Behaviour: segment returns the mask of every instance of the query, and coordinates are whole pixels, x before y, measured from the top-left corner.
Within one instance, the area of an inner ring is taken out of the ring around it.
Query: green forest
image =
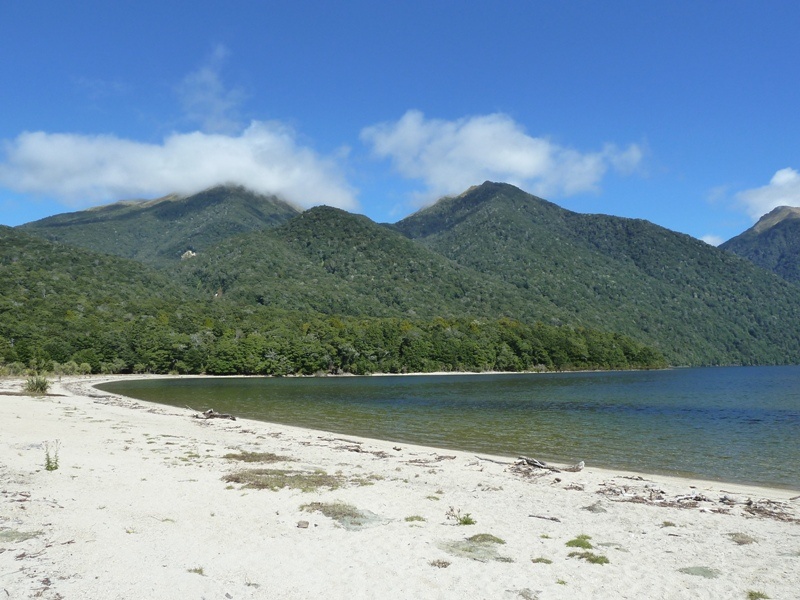
[[[453,371],[518,371],[620,369],[704,365],[800,364],[800,287],[723,250],[644,221],[570,212],[507,184],[486,182],[456,197],[446,198],[393,225],[380,225],[365,217],[322,206],[302,212],[273,197],[258,195],[238,187],[213,188],[195,196],[122,203],[51,217],[15,228],[0,227],[0,375],[44,371],[71,373],[166,373],[276,375],[354,374]]]
[[[0,374],[23,374],[32,370],[59,373],[186,373],[272,375],[356,374],[449,371],[497,371],[650,368],[665,366],[663,356],[626,336],[590,329],[540,324],[527,325],[513,319],[364,317],[328,315],[309,310],[293,311],[193,293],[160,271],[137,262],[41,240],[9,228],[0,229]]]

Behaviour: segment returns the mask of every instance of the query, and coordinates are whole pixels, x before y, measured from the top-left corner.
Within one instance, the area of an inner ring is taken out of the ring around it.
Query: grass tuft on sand
[[[587,550],[592,549],[593,545],[589,541],[592,537],[588,535],[582,534],[575,538],[566,542],[566,547],[574,547],[581,548]]]
[[[500,538],[491,534],[485,533],[481,534],[477,534],[466,539],[447,542],[440,544],[441,549],[454,556],[472,559],[481,562],[495,561],[500,562],[515,562],[511,558],[500,555],[497,551],[497,546],[507,543]]]
[[[311,472],[264,468],[238,471],[224,476],[223,480],[229,483],[236,483],[247,489],[267,489],[275,491],[285,488],[296,489],[305,492],[317,491],[321,488],[338,489],[343,483],[342,478],[328,474],[320,470]]]
[[[709,579],[714,579],[719,577],[721,573],[719,570],[703,566],[694,566],[690,567],[686,567],[678,569],[678,572],[689,575],[701,577]]]
[[[477,534],[466,539],[469,541],[478,544],[499,544],[501,545],[506,543],[504,540],[491,534],[485,533]]]
[[[568,557],[574,557],[582,559],[593,564],[608,564],[610,561],[606,556],[602,555],[598,555],[588,551],[579,552],[576,551],[569,553]]]
[[[320,502],[313,502],[301,506],[299,509],[305,512],[318,512],[335,521],[344,528],[352,530],[364,528],[379,522],[380,518],[376,515],[368,511],[361,510],[354,506],[343,502],[324,503]]]
[[[295,459],[288,456],[284,456],[269,452],[257,452],[241,451],[237,453],[228,453],[222,457],[226,459],[249,463],[265,463],[288,462],[294,461]]]
[[[757,540],[751,536],[747,534],[738,532],[733,532],[726,535],[735,543],[739,545],[748,545],[756,542]]]

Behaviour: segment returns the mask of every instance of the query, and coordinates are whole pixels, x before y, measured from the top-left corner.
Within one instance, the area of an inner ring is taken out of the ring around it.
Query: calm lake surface
[[[707,368],[636,372],[500,375],[397,376],[322,378],[212,378],[115,382],[99,386],[102,390],[178,407],[209,408],[243,417],[352,435],[507,456],[524,455],[568,464],[582,460],[595,466],[800,489],[800,366]]]

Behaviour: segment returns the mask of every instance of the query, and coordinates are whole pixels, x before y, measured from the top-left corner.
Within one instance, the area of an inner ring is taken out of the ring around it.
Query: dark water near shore
[[[595,466],[800,489],[800,367],[730,367],[638,372],[504,375],[399,376],[393,377],[199,379],[127,381],[101,385],[102,390],[180,407],[210,408],[248,418],[367,437],[509,456],[524,455],[560,462],[584,461]]]

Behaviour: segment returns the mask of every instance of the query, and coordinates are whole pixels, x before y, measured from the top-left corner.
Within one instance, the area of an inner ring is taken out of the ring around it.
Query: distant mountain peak
[[[793,219],[800,219],[800,207],[784,206],[779,206],[763,216],[759,220],[752,228],[753,232],[757,233],[761,233],[773,227],[784,220]]]
[[[528,193],[509,183],[486,181],[479,185],[472,186],[459,195],[443,197],[433,204],[422,209],[395,224],[396,229],[413,238],[425,237],[455,228],[461,223],[477,214],[485,214],[501,211],[554,212],[565,213],[569,212],[548,201]]]
[[[128,200],[81,211],[53,216],[21,226],[28,232],[52,240],[75,245],[99,252],[121,256],[155,264],[167,261],[178,261],[187,250],[205,250],[229,237],[254,230],[276,227],[299,214],[299,209],[276,196],[256,192],[243,186],[227,184],[211,187],[195,194],[185,195],[176,193],[150,200]]]
[[[765,214],[755,225],[719,246],[722,249],[747,259],[759,266],[772,271],[790,282],[800,283],[800,207],[780,206]]]

